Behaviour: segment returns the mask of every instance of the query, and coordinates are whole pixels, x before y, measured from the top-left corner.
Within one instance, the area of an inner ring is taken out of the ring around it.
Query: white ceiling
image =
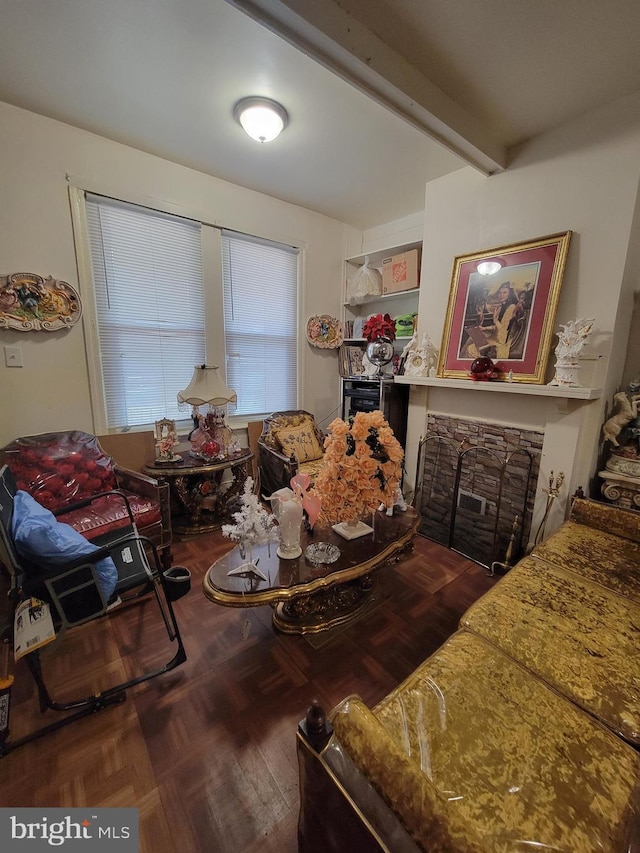
[[[358,64],[382,80],[389,69],[395,88],[422,109],[425,104],[442,126],[449,117],[459,139],[467,134],[477,146],[510,146],[590,109],[640,89],[640,2],[633,0],[333,0],[118,0],[0,0],[0,100],[62,121],[196,169],[325,214],[364,229],[423,209],[425,182],[460,167],[465,162],[423,132],[404,109],[405,120],[360,91],[231,5],[239,5],[260,19],[274,11],[297,12],[326,44],[339,24],[376,50]],[[290,113],[290,124],[277,141],[262,146],[249,139],[231,117],[234,102],[247,95],[266,95],[282,102]],[[289,41],[300,42],[287,30]]]

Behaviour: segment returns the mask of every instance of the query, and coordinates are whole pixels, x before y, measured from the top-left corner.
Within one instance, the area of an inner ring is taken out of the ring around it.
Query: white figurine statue
[[[406,511],[407,505],[400,487],[398,487],[394,494],[393,502],[386,510],[386,516],[393,516],[396,507],[401,511]],[[378,508],[380,512],[385,509],[385,504],[381,503]]]
[[[640,399],[639,395],[629,396],[626,392],[622,391],[614,395],[613,415],[605,422],[602,432],[604,441],[608,441],[616,447],[620,446],[617,439],[619,434],[625,426],[637,417],[638,413],[638,402]]]
[[[555,352],[558,363],[567,364],[575,364],[595,323],[594,319],[579,319],[560,326],[560,330],[558,342]]]
[[[434,345],[427,333],[423,334],[419,345],[417,345],[417,335],[414,335],[405,347],[402,354],[401,363],[404,358],[404,375],[409,376],[418,377],[435,376],[439,355],[439,351]]]
[[[549,385],[581,387],[578,379],[579,363],[578,365],[579,356],[593,327],[595,320],[580,318],[561,325],[555,352],[556,363],[555,368],[555,377]]]

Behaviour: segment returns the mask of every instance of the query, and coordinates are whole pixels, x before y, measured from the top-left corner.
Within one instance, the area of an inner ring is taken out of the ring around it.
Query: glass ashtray
[[[333,563],[340,557],[340,550],[335,544],[324,542],[319,542],[308,545],[305,551],[305,556],[308,561],[315,565],[324,565]]]

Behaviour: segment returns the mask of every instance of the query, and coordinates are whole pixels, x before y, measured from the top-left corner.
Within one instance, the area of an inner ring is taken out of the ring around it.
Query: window
[[[233,414],[256,414],[297,408],[298,388],[297,338],[298,320],[298,250],[236,233],[223,232],[222,239],[226,365],[227,385],[237,392],[238,401]]]
[[[98,325],[101,368],[108,428],[120,428],[151,423],[162,418],[185,419],[185,413],[178,410],[177,392],[190,381],[194,365],[205,363],[204,299],[200,224],[140,207],[88,194],[86,206]]]
[[[298,408],[298,249],[233,232],[228,232],[194,221],[97,195],[84,194],[97,322],[93,384],[102,390],[103,403],[96,404],[97,420],[112,430],[150,424],[163,418],[187,421],[187,406],[178,407],[177,393],[190,383],[194,365],[207,363],[225,366],[226,384],[237,392],[238,402],[228,413],[239,415],[259,415],[276,410]]]

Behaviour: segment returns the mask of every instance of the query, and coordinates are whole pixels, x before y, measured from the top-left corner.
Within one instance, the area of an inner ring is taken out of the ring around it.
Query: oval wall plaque
[[[51,331],[72,326],[77,323],[83,313],[79,293],[68,283],[50,276],[45,279],[34,273],[14,273],[0,278],[0,329],[9,328],[21,331]]]

